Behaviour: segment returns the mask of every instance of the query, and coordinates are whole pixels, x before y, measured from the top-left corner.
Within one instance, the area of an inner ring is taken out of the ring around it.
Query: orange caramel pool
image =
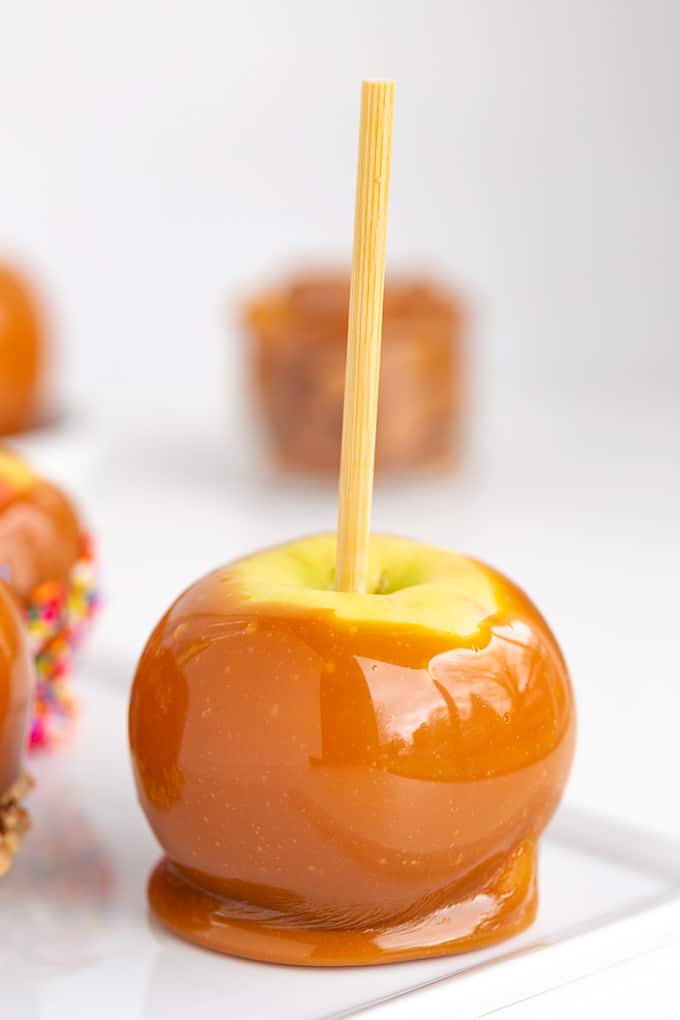
[[[533,920],[537,908],[536,841],[560,800],[573,755],[575,729],[572,691],[562,654],[542,617],[521,590],[485,566],[473,564],[493,587],[495,607],[471,639],[457,641],[422,627],[342,620],[325,610],[248,600],[230,566],[205,577],[182,595],[156,627],[139,662],[130,704],[130,739],[140,801],[165,854],[149,882],[152,909],[165,925],[189,940],[226,953],[284,963],[314,965],[370,964],[445,954],[480,947],[521,931]]]

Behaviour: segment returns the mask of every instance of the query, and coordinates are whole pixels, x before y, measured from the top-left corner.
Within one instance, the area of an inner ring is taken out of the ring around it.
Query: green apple
[[[379,534],[372,536],[370,545],[367,593],[348,593],[335,590],[336,537],[332,534],[321,534],[263,551],[239,561],[228,569],[227,579],[240,587],[244,599],[253,604],[282,605],[288,611],[328,611],[337,619],[358,624],[363,623],[417,627],[458,638],[468,638],[476,633],[482,621],[496,610],[494,583],[488,571],[473,561],[459,554],[405,538]]]

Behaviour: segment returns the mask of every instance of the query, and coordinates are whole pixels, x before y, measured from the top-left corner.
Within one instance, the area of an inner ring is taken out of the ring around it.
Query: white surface
[[[657,1020],[677,1020],[678,1014],[677,984],[678,966],[680,959],[680,941],[655,950],[577,982],[525,1000],[503,1010],[498,1015],[507,1020],[572,1020],[586,1005],[600,1016],[616,1017],[620,1016],[633,1017],[650,1016]]]

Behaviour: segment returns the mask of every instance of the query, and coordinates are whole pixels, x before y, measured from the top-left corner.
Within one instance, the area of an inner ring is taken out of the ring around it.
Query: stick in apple
[[[339,591],[365,591],[368,565],[368,549],[373,483],[384,287],[387,215],[392,134],[394,83],[387,81],[364,81],[362,85],[360,126],[345,384],[339,493],[336,587]]]

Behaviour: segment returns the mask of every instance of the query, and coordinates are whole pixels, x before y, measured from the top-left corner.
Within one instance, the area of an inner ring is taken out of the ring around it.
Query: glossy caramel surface
[[[36,475],[15,455],[0,447],[0,569],[11,589],[20,600],[25,600],[32,590],[44,581],[65,581],[72,567],[82,553],[82,531],[76,511],[67,496],[56,486]]]
[[[0,435],[19,431],[36,423],[39,412],[39,407],[46,357],[42,323],[35,299],[20,276],[7,266],[0,265]]]
[[[13,600],[6,586],[0,580],[0,799],[19,778],[28,732],[32,707],[33,669],[25,637],[23,625]]]
[[[493,586],[496,607],[476,634],[460,640],[422,628],[338,619],[332,612],[246,599],[237,571],[224,568],[199,581],[174,604],[152,635],[138,667],[130,705],[130,738],[140,802],[167,856],[150,882],[151,903],[161,920],[183,936],[224,952],[282,962],[325,965],[375,963],[459,951],[495,941],[527,926],[536,911],[535,843],[559,801],[571,764],[575,733],[573,697],[565,664],[551,631],[526,595],[499,575],[481,566]]]

